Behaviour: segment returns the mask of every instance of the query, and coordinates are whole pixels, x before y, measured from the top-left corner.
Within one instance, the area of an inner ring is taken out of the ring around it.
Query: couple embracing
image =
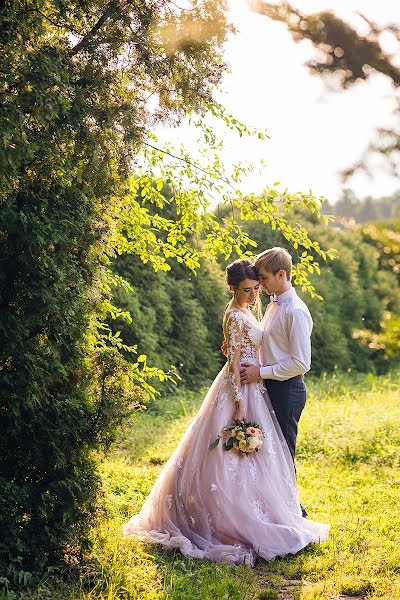
[[[310,368],[312,319],[307,306],[297,295],[291,284],[292,258],[284,248],[272,248],[258,255],[254,264],[245,259],[236,260],[226,268],[226,278],[233,295],[226,308],[223,320],[224,346],[227,361],[211,386],[200,408],[173,454],[164,467],[142,509],[124,527],[125,534],[170,548],[178,548],[185,556],[232,564],[253,564],[258,556],[267,560],[297,552],[311,543],[319,543],[327,539],[329,525],[309,520],[299,502],[294,464],[298,421],[307,399],[303,376]],[[258,321],[249,308],[259,301],[259,287],[264,288],[271,297],[263,318]]]

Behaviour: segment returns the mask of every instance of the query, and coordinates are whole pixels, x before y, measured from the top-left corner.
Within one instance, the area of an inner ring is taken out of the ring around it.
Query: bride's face
[[[256,301],[259,291],[260,284],[258,280],[244,279],[238,286],[234,288],[235,298],[236,296],[236,301],[239,306],[243,306],[252,304]]]

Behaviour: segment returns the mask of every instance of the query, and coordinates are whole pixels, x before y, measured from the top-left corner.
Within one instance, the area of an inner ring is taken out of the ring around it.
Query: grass
[[[372,599],[393,600],[400,599],[400,386],[398,373],[382,377],[350,375],[332,375],[308,382],[309,399],[301,421],[297,457],[298,482],[302,502],[309,510],[309,518],[332,523],[330,539],[325,545],[309,547],[296,556],[268,563],[262,560],[254,568],[225,566],[184,558],[176,551],[164,551],[156,546],[134,542],[121,536],[121,527],[131,515],[138,511],[167,459],[196,411],[204,393],[178,392],[174,398],[160,398],[146,411],[138,415],[134,424],[121,431],[119,438],[107,460],[101,467],[107,512],[93,531],[93,550],[86,567],[63,580],[55,574],[47,576],[35,589],[18,594],[5,591],[2,598],[30,600],[151,600],[160,599],[183,600],[262,600],[278,598],[301,600],[333,599],[348,596]]]

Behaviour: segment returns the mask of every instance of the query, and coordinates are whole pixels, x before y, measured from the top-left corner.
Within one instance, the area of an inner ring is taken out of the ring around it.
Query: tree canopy
[[[205,111],[224,67],[219,50],[228,29],[223,2],[197,2],[189,13],[164,0],[113,1],[64,2],[43,0],[36,3],[5,2],[0,7],[1,118],[0,123],[0,324],[0,400],[1,440],[0,561],[8,577],[59,559],[68,548],[82,547],[95,510],[98,487],[96,452],[108,446],[119,421],[143,400],[143,388],[152,391],[146,380],[157,372],[141,360],[128,364],[119,354],[121,343],[103,323],[108,314],[121,314],[111,303],[111,285],[117,281],[108,268],[112,258],[119,250],[121,207],[127,194],[127,178],[134,166],[135,158],[151,126],[161,120],[177,121],[190,110]],[[182,34],[189,17],[203,34],[197,39]],[[145,254],[147,234],[145,224],[135,252]],[[179,33],[172,52],[169,32]],[[158,97],[156,107],[148,103],[151,95]]]

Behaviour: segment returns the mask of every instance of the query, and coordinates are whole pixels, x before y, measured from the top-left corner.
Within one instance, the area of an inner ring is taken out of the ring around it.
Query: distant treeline
[[[345,189],[338,201],[334,204],[327,202],[324,204],[323,211],[326,214],[334,214],[339,220],[342,216],[347,219],[354,219],[356,223],[362,223],[385,220],[400,219],[400,190],[391,195],[377,198],[369,196],[362,199],[357,198],[351,189]]]
[[[386,228],[384,223],[356,226],[346,229],[324,226],[308,215],[300,213],[295,217],[323,247],[336,247],[339,259],[321,264],[321,276],[311,275],[312,281],[323,301],[299,293],[309,305],[314,320],[312,373],[316,375],[336,369],[343,371],[349,370],[383,372],[398,361],[400,353],[399,331],[400,299],[399,273],[400,269],[400,229],[391,221]],[[132,283],[137,293],[131,294],[121,289],[117,290],[117,303],[133,315],[132,325],[119,321],[112,323],[112,328],[120,330],[126,342],[139,345],[139,351],[147,354],[149,363],[165,368],[175,365],[186,387],[195,388],[213,378],[225,360],[219,351],[222,339],[221,321],[225,305],[230,296],[224,282],[224,262],[217,265],[204,264],[196,276],[182,266],[173,266],[169,273],[157,272],[130,256],[117,258],[114,267],[117,272]],[[258,245],[259,250],[276,245],[287,247],[296,261],[296,257],[303,249],[296,250],[277,232],[258,222],[248,222],[245,227]],[[223,215],[224,211],[220,206],[218,214]],[[360,218],[360,211],[354,219]]]

